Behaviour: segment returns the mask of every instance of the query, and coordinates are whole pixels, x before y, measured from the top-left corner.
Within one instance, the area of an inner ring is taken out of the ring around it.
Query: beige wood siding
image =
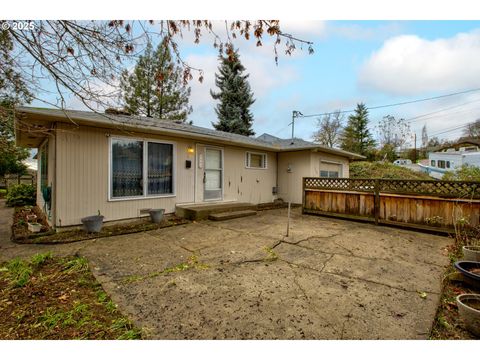
[[[303,151],[283,152],[278,154],[278,169],[279,197],[285,201],[300,204],[302,203],[302,181],[303,177],[320,177],[321,161],[337,164],[341,167],[342,171],[341,177],[349,177],[349,159],[342,157],[320,152],[313,152],[310,150]],[[290,166],[291,172],[287,172]]]
[[[259,152],[252,149],[228,146],[218,146],[214,144],[200,144],[196,144],[197,160],[197,166],[196,170],[197,176],[195,202],[203,202],[203,177],[204,157],[204,148],[210,146],[223,149],[223,154],[224,162],[223,166],[224,170],[223,175],[223,201],[230,201],[249,202],[255,204],[270,202],[276,199],[272,193],[273,188],[276,184],[276,162],[275,153],[268,152],[264,152],[267,156],[267,169],[256,169],[246,168],[245,159],[247,151]],[[203,155],[203,161],[198,160]]]
[[[256,169],[246,168],[245,158],[247,151],[259,152],[251,149],[232,147],[225,147],[225,164],[224,195],[224,201],[234,200],[256,204],[271,202],[275,199],[271,189],[276,185],[276,164],[275,153],[263,152],[267,154],[267,169]]]
[[[59,125],[57,136],[58,140],[57,189],[57,226],[65,226],[81,224],[81,217],[97,214],[99,210],[107,221],[140,217],[140,209],[159,208],[165,208],[167,213],[175,212],[175,203],[186,203],[194,201],[194,155],[187,152],[189,146],[193,147],[194,143],[187,140],[147,134],[141,134],[86,127],[76,128],[66,125]],[[175,186],[175,196],[158,198],[147,198],[131,200],[108,200],[109,171],[108,167],[109,155],[109,136],[115,136],[171,141],[175,142],[176,147]],[[192,167],[188,170],[185,165],[186,160],[192,160]]]
[[[311,176],[311,150],[303,150],[305,151],[283,152],[278,154],[278,172],[279,194],[279,198],[281,198],[285,201],[300,204],[302,203],[302,181],[303,177]]]
[[[311,175],[307,176],[320,177],[320,170],[322,166],[322,162],[338,165],[341,169],[341,174],[340,172],[339,177],[343,177],[348,178],[349,176],[349,159],[342,157],[324,153],[320,152],[312,152],[311,171]]]

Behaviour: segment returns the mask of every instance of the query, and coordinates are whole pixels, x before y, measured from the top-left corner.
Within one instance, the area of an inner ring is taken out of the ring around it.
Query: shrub
[[[453,181],[451,180],[468,181],[480,181],[480,168],[475,166],[469,165],[462,165],[462,167],[457,169],[454,171],[450,171],[446,172],[442,178],[442,180],[446,180]]]
[[[35,205],[36,203],[36,188],[34,185],[24,184],[18,184],[20,185],[15,185],[9,188],[6,198],[6,205],[12,207],[16,206]]]

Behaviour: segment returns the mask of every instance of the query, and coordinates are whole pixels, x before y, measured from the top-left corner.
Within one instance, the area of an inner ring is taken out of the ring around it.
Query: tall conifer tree
[[[188,115],[192,110],[188,103],[191,89],[184,84],[181,69],[175,66],[168,47],[162,41],[154,52],[151,44],[148,44],[144,54],[140,56],[132,73],[124,71],[121,82],[122,95],[125,109],[132,114],[158,118],[168,120],[185,121]]]
[[[355,113],[349,116],[347,125],[342,134],[342,139],[341,148],[344,150],[360,154],[366,156],[370,155],[375,145],[375,142],[368,128],[368,111],[364,103],[358,103]]]
[[[218,118],[218,122],[212,124],[216,130],[251,136],[255,134],[252,129],[253,117],[249,107],[254,103],[253,93],[248,82],[248,74],[244,75],[245,67],[241,64],[238,53],[236,51],[225,57],[219,56],[221,63],[218,70],[220,74],[215,74],[216,80],[215,79],[216,86],[220,89],[217,93],[210,91],[211,95],[214,99],[219,101],[215,109]]]

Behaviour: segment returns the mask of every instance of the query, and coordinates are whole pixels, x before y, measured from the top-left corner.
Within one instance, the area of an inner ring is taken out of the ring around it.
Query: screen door
[[[204,200],[222,200],[223,176],[222,149],[210,148],[206,147],[205,150],[205,157],[204,176],[203,180],[204,184]]]

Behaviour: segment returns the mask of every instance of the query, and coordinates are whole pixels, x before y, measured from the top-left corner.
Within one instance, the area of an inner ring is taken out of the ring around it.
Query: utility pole
[[[292,113],[292,124],[291,122],[292,127],[292,131],[291,144],[295,143],[294,142],[294,130],[295,118],[304,115],[299,111],[293,110]]]
[[[416,131],[414,134],[414,161],[415,165],[417,161],[417,153],[416,138]]]

